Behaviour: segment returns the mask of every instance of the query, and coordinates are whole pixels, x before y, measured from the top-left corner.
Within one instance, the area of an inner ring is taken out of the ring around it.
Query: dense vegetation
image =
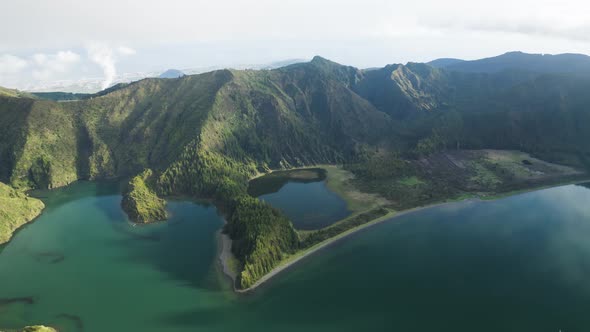
[[[421,181],[430,174],[417,166],[423,159],[449,149],[483,148],[520,149],[551,160],[579,166],[590,165],[590,94],[590,76],[565,74],[560,71],[509,70],[497,71],[454,71],[422,64],[392,65],[372,70],[359,70],[316,57],[311,61],[273,70],[219,71],[173,79],[148,79],[116,86],[81,100],[62,102],[41,99],[12,90],[0,90],[0,180],[20,189],[60,187],[80,179],[100,179],[138,175],[146,169],[153,170],[148,182],[137,183],[152,203],[159,202],[152,194],[164,195],[183,194],[213,199],[228,218],[226,230],[234,241],[232,249],[243,266],[239,287],[248,287],[290,253],[302,246],[289,220],[271,207],[249,196],[247,192],[247,180],[259,172],[321,163],[344,164],[375,191],[389,192],[388,196],[403,208],[403,197],[419,198],[425,202],[437,199],[431,192],[448,194],[461,193],[447,181]],[[493,184],[492,177],[482,176],[483,185]]]
[[[123,196],[122,205],[123,209],[132,221],[139,223],[146,223],[164,220],[167,218],[167,213],[165,208],[166,202],[162,199],[158,197],[148,184],[149,183],[154,181],[153,177],[153,173],[150,169],[146,169],[144,172],[134,177],[129,181],[128,186]]]
[[[0,182],[0,244],[9,241],[12,235],[15,230],[36,217],[40,214],[44,207],[44,205],[40,200],[29,197],[25,194],[14,189],[5,184]]]

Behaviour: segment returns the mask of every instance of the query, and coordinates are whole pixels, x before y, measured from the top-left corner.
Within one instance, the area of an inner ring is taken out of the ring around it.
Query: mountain
[[[464,60],[453,58],[440,58],[435,60],[434,60],[427,63],[429,65],[436,68],[443,68],[458,64],[466,61]]]
[[[298,247],[297,236],[289,220],[268,205],[247,195],[247,179],[261,170],[325,163],[341,163],[354,157],[371,145],[378,145],[392,134],[390,128],[391,119],[348,88],[349,83],[341,81],[351,69],[321,60],[275,70],[249,71],[223,70],[175,79],[146,79],[126,85],[121,85],[83,100],[63,102],[25,98],[0,97],[0,178],[17,188],[53,188],[66,185],[79,179],[99,179],[136,175],[149,167],[156,175],[154,191],[160,195],[181,194],[210,197],[228,214],[227,230],[234,241],[233,251],[244,266],[240,282],[243,287],[251,285],[287,253],[294,252]]]
[[[590,56],[579,54],[560,54],[556,55],[542,54],[529,54],[521,52],[510,52],[499,56],[471,61],[461,61],[457,62],[440,60],[435,60],[433,65],[455,71],[478,73],[496,73],[501,71],[512,70],[528,71],[539,73],[564,73],[584,75],[590,75]]]
[[[590,166],[590,78],[575,74],[546,72],[536,73],[522,68],[477,72],[451,69],[463,62],[442,69],[421,63],[393,64],[379,69],[363,70],[315,56],[310,62],[298,63],[272,70],[219,70],[172,79],[147,78],[136,82],[120,84],[80,100],[58,102],[15,93],[0,94],[0,180],[18,189],[61,187],[80,179],[99,179],[126,177],[141,179],[139,196],[150,197],[150,214],[161,212],[161,201],[156,197],[177,194],[210,198],[227,217],[226,231],[233,240],[232,250],[242,265],[238,283],[240,287],[249,287],[287,255],[294,253],[302,244],[288,219],[267,204],[246,194],[248,178],[266,170],[321,164],[361,163],[371,156],[386,151],[415,159],[448,148],[491,148],[523,150],[550,160],[578,166]]]
[[[288,59],[286,60],[278,61],[267,64],[250,66],[251,68],[248,69],[261,69],[268,70],[280,68],[299,63],[303,63],[308,61],[310,60],[300,59]]]
[[[174,69],[169,69],[159,75],[159,78],[166,78],[170,79],[175,78],[179,78],[186,75],[182,72],[182,71]]]

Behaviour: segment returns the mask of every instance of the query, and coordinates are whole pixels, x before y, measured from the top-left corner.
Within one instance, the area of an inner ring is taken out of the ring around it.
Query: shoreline
[[[400,211],[395,211],[391,210],[388,214],[372,220],[318,243],[311,247],[290,256],[266,274],[250,287],[245,289],[236,289],[235,278],[225,272],[229,267],[228,262],[221,257],[222,251],[219,252],[219,260],[225,275],[232,280],[232,285],[234,293],[243,294],[251,293],[264,284],[292,266],[310,256],[358,232],[379,224],[392,221],[400,217],[428,209],[458,203],[464,203],[475,202],[479,203],[492,202],[496,200],[542,190],[563,186],[588,182],[590,179],[585,179],[573,180],[524,189],[517,190],[510,192],[496,194],[492,196],[483,196],[474,194],[464,198],[454,199],[450,199],[445,201],[412,208]]]
[[[311,255],[320,251],[360,231],[382,223],[394,220],[405,215],[440,206],[454,203],[474,201],[480,201],[476,198],[469,198],[461,201],[443,202],[413,208],[401,211],[392,211],[385,215],[348,230],[328,239],[300,252],[298,252],[287,258],[287,259],[261,278],[252,286],[246,289],[238,289],[234,287],[235,292],[245,294],[253,291],[280,273]]]
[[[231,253],[231,247],[232,241],[227,234],[223,234],[223,228],[218,231],[217,235],[218,251],[218,255],[217,259],[223,275],[229,279],[232,283],[233,289],[236,290],[235,285],[236,280],[237,276],[237,272],[230,268],[229,263],[229,259],[236,259],[233,257],[233,253]]]
[[[8,234],[8,238],[4,241],[0,240],[0,252],[3,248],[3,247],[10,243],[16,234],[30,224],[31,224],[37,220],[42,214],[45,209],[45,205],[43,205],[43,207],[36,216],[29,220],[21,224],[14,229]]]

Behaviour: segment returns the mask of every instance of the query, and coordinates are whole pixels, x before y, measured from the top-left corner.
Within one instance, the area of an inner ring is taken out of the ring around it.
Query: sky
[[[310,59],[317,54],[337,62],[362,68],[383,66],[390,63],[423,62],[442,57],[476,59],[518,50],[531,53],[577,53],[590,54],[590,3],[582,0],[502,0],[486,1],[464,0],[361,0],[239,0],[168,0],[164,1],[140,0],[20,0],[3,2],[0,13],[0,86],[25,89],[61,80],[100,79],[102,88],[112,85],[116,77],[126,73],[160,71],[170,68],[230,67],[251,64],[261,64],[290,59]]]

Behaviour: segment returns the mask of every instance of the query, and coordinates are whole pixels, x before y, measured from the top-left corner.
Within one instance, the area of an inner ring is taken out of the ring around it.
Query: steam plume
[[[88,55],[91,61],[92,61],[100,66],[103,72],[104,76],[104,80],[101,87],[103,90],[109,87],[113,82],[115,78],[116,74],[115,59],[111,48],[104,44],[97,43],[93,43],[87,47]]]

